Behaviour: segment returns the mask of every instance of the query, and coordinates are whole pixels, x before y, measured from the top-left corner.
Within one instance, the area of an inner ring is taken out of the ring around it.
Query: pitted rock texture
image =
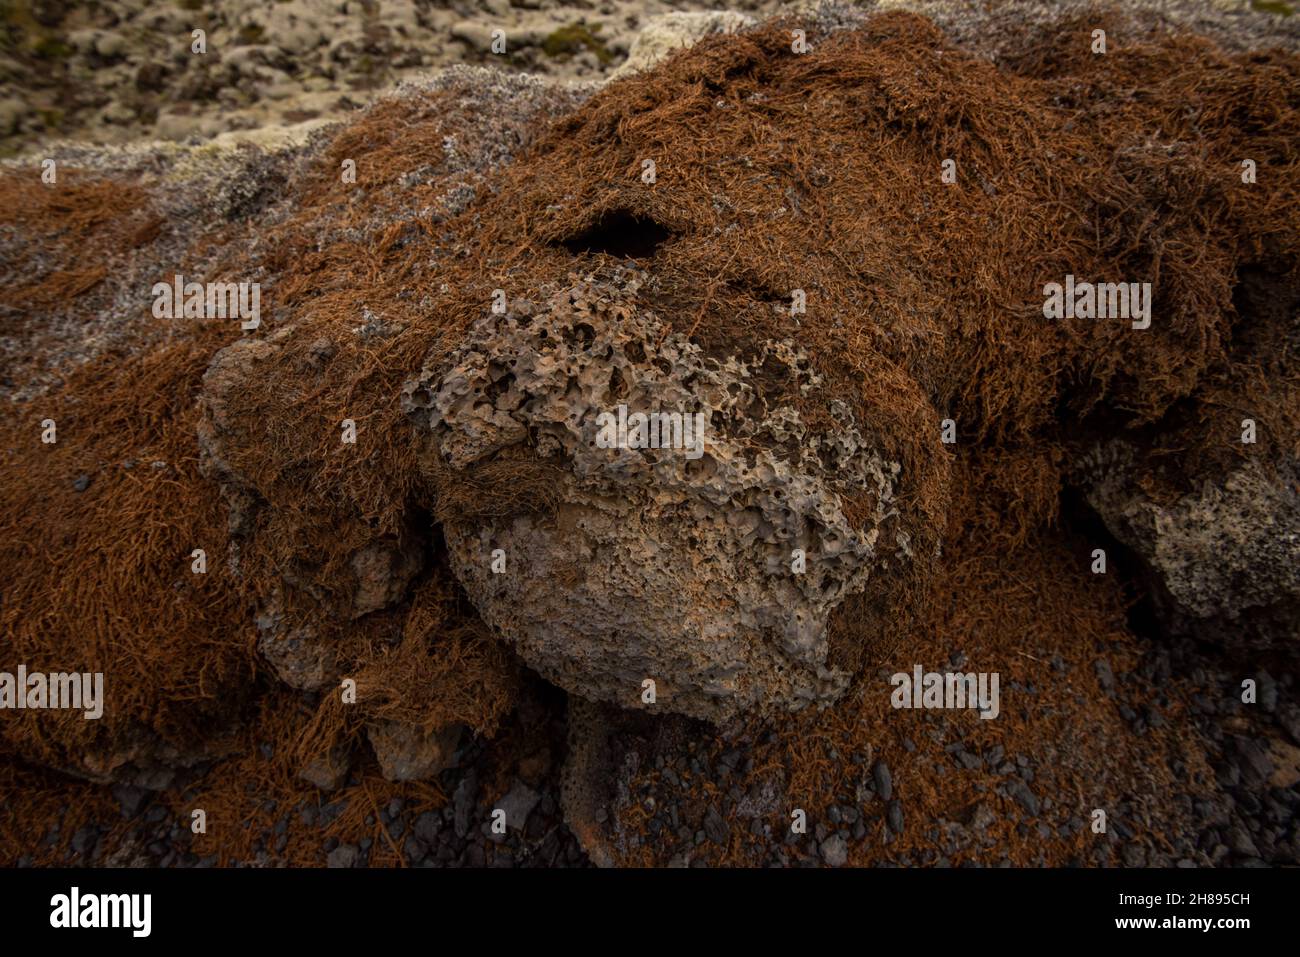
[[[619,270],[608,278],[576,277],[540,302],[515,301],[504,314],[483,316],[446,368],[427,368],[404,390],[405,409],[433,437],[433,452],[452,473],[494,460],[502,451],[521,445],[539,460],[560,465],[555,510],[445,522],[444,531],[454,570],[482,615],[537,670],[572,693],[629,707],[642,707],[645,679],[655,681],[655,707],[716,721],[749,709],[789,709],[835,700],[850,677],[828,663],[827,616],[842,599],[864,588],[879,550],[906,557],[906,530],[883,537],[879,525],[895,515],[892,505],[899,466],[879,456],[856,428],[847,406],[826,396],[802,351],[791,342],[764,342],[757,355],[714,358],[664,324],[638,300],[643,274]],[[633,414],[704,414],[703,449],[602,447],[597,437],[622,405]],[[824,403],[835,426],[818,432],[807,428],[791,401],[794,393]],[[865,527],[854,528],[844,514],[843,495],[868,496],[876,507]],[[774,367],[786,370],[784,395],[759,382]]]
[[[1172,501],[1154,500],[1141,481],[1147,470],[1135,462],[1135,450],[1117,441],[1093,456],[1108,467],[1094,470],[1095,478],[1087,498],[1114,536],[1140,556],[1157,582],[1153,595],[1171,633],[1191,633],[1229,646],[1293,648],[1300,634],[1300,466],[1286,457],[1265,465],[1251,459],[1216,480],[1205,480],[1198,489]]]

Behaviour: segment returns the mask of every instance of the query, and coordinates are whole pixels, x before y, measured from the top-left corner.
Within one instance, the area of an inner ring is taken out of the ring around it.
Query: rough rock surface
[[[706,11],[669,13],[650,18],[637,36],[624,63],[610,75],[612,80],[649,68],[676,50],[691,45],[706,36],[718,33],[730,33],[753,25],[756,21],[752,17],[733,11]]]
[[[827,617],[839,601],[863,587],[878,549],[907,553],[905,532],[884,541],[877,526],[888,517],[899,467],[877,455],[842,403],[830,402],[837,426],[821,433],[807,429],[792,405],[768,405],[755,383],[765,362],[793,368],[803,395],[820,388],[797,344],[765,341],[760,355],[713,359],[638,303],[641,274],[621,271],[608,279],[576,278],[541,303],[515,301],[505,314],[484,316],[446,370],[428,369],[406,387],[405,408],[433,434],[442,465],[461,471],[531,437],[538,455],[561,466],[555,513],[511,515],[472,522],[449,522],[444,529],[454,569],[485,620],[507,637],[530,665],[573,693],[630,707],[641,705],[644,680],[654,680],[657,707],[715,720],[746,709],[794,709],[835,700],[850,676],[828,665]],[[632,413],[704,413],[703,448],[601,448],[600,415],[617,416],[620,405]],[[875,519],[856,529],[844,515],[841,495],[866,492],[876,503]],[[503,551],[506,570],[493,571],[493,551]]]
[[[422,563],[418,549],[408,545],[404,547],[391,542],[377,542],[362,549],[353,555],[350,563],[357,580],[357,588],[353,600],[353,617],[356,618],[381,609],[400,599],[405,593],[411,581],[419,571]]]
[[[1300,467],[1287,457],[1267,465],[1251,459],[1217,479],[1206,479],[1200,487],[1171,501],[1154,498],[1141,481],[1147,470],[1135,466],[1133,449],[1116,444],[1098,456],[1112,464],[1090,486],[1087,499],[1119,541],[1136,551],[1159,586],[1154,592],[1157,606],[1171,631],[1211,638],[1230,647],[1294,647],[1300,631]]]
[[[324,687],[331,679],[336,667],[329,647],[318,642],[312,629],[306,626],[285,628],[281,616],[265,611],[256,617],[259,628],[258,651],[271,666],[281,681],[299,690],[314,691]]]
[[[367,735],[385,778],[392,781],[411,781],[428,779],[442,771],[451,764],[464,729],[458,724],[428,732],[422,729],[394,722],[378,722],[367,727]]]

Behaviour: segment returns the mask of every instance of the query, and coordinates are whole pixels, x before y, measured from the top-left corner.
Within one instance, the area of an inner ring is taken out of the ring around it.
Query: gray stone
[[[984,830],[995,822],[996,817],[987,804],[980,802],[973,806],[967,814],[966,823],[973,830],[978,832]]]
[[[1226,832],[1227,845],[1234,854],[1248,857],[1259,857],[1259,851],[1254,841],[1247,830],[1243,826],[1235,825]]]
[[[403,853],[408,863],[417,864],[427,856],[428,849],[425,843],[412,834],[405,839],[403,846]]]
[[[1259,786],[1268,780],[1273,773],[1274,767],[1265,750],[1255,740],[1240,736],[1234,736],[1229,741],[1229,748],[1233,761],[1240,771],[1242,781],[1248,786]]]
[[[344,749],[337,749],[331,753],[314,757],[299,769],[298,776],[303,780],[324,791],[336,790],[346,781],[352,765],[351,753]]]
[[[892,832],[898,835],[902,835],[904,828],[904,817],[901,802],[897,800],[889,801],[886,818],[888,826]]]
[[[873,768],[872,774],[875,791],[883,801],[889,801],[892,797],[892,775],[887,765],[882,761],[877,761]]]
[[[725,846],[728,841],[730,831],[727,825],[715,808],[710,807],[704,817],[704,832],[708,839],[721,846]]]
[[[71,848],[80,859],[82,864],[88,863],[88,859],[98,842],[99,836],[97,829],[91,825],[86,825],[75,832],[70,843]]]
[[[477,775],[471,770],[459,782],[453,794],[454,821],[453,825],[455,833],[459,838],[464,838],[468,834],[470,816],[476,806],[477,788]]]
[[[259,630],[258,651],[283,682],[299,690],[316,691],[331,683],[337,667],[333,650],[317,640],[314,631],[309,627],[288,628],[272,605],[255,618]]]
[[[431,845],[436,843],[441,827],[441,817],[437,813],[428,811],[420,814],[414,825],[414,835],[426,844]]]
[[[411,581],[423,565],[419,544],[413,541],[400,546],[393,542],[379,541],[361,549],[352,556],[351,566],[356,578],[356,592],[353,599],[353,617],[357,618],[386,607],[401,598],[406,592]]]
[[[1104,692],[1109,695],[1113,695],[1115,690],[1115,678],[1109,662],[1103,659],[1098,659],[1094,664],[1094,670],[1098,679],[1098,682]]]
[[[129,819],[138,815],[148,799],[150,793],[145,789],[127,784],[121,784],[113,786],[113,793],[118,802],[123,818]]]
[[[388,780],[398,782],[428,780],[451,765],[464,728],[456,723],[429,733],[420,728],[389,721],[371,723],[366,726],[367,736],[378,760],[383,776]]]
[[[540,799],[540,795],[521,781],[516,781],[513,787],[498,804],[497,808],[505,812],[507,827],[517,830],[524,829],[529,815],[535,807]]]
[[[839,834],[833,834],[821,843],[820,852],[823,860],[828,866],[837,868],[843,866],[847,861],[848,849],[846,840]]]
[[[1154,499],[1141,481],[1151,470],[1138,449],[1119,439],[1094,449],[1080,466],[1088,484],[1087,499],[1116,538],[1139,554],[1148,573],[1158,580],[1157,610],[1170,630],[1237,648],[1290,648],[1300,637],[1300,514],[1300,463],[1284,455],[1267,464],[1250,457],[1227,473],[1203,479],[1196,489],[1173,501]]]
[[[349,844],[341,844],[327,854],[327,868],[351,868],[355,866],[359,853],[356,846]]]
[[[1039,800],[1026,784],[1021,780],[1012,779],[1007,786],[1007,794],[1011,797],[1031,816],[1037,816],[1040,810]]]
[[[1261,708],[1270,714],[1276,711],[1278,704],[1278,684],[1267,671],[1261,671],[1258,676],[1258,694],[1257,699]]]

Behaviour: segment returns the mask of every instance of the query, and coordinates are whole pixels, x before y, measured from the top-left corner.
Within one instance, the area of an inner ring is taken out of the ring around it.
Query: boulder
[[[862,590],[879,554],[908,555],[906,532],[882,535],[880,527],[890,516],[898,471],[857,428],[847,407],[829,397],[830,425],[811,429],[793,406],[762,397],[760,370],[782,366],[805,396],[818,393],[822,384],[796,342],[762,341],[755,355],[713,359],[681,333],[673,333],[637,300],[643,273],[621,269],[602,279],[573,278],[539,302],[516,301],[504,315],[485,315],[445,369],[428,368],[405,388],[404,408],[434,442],[425,471],[462,473],[532,436],[537,458],[518,467],[546,469],[545,487],[516,513],[445,520],[444,533],[453,568],[481,615],[540,673],[576,695],[629,707],[652,707],[717,720],[745,710],[796,709],[838,698],[850,677],[828,660],[827,618],[845,597]],[[636,448],[636,419],[624,441],[613,435],[620,415],[668,414],[652,448]],[[876,503],[865,526],[845,517],[843,496],[865,493]],[[508,474],[500,480],[513,495],[525,479]],[[655,682],[653,705],[645,694],[647,679]]]
[[[1136,553],[1151,584],[1155,606],[1169,633],[1194,635],[1232,648],[1294,650],[1300,642],[1300,462],[1285,456],[1279,459],[1251,458],[1222,473],[1204,477],[1193,491],[1171,494],[1158,487],[1138,451],[1116,441],[1094,456],[1108,465],[1094,469],[1086,497],[1113,536]]]

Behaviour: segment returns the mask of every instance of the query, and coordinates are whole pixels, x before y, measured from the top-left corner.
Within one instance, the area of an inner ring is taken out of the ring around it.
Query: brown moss
[[[1085,677],[1095,648],[1123,657],[1130,642],[1116,592],[1083,578],[1052,536],[1068,447],[1103,431],[1165,430],[1198,455],[1215,456],[1215,437],[1245,410],[1265,424],[1270,449],[1296,447],[1297,373],[1291,355],[1250,336],[1233,296],[1242,269],[1264,261],[1282,291],[1298,288],[1300,65],[1289,52],[1230,55],[1195,37],[1134,33],[1098,67],[1074,22],[1025,33],[1022,56],[996,66],[956,49],[923,17],[891,12],[792,55],[786,23],[702,42],[645,77],[618,82],[548,127],[461,213],[439,200],[467,177],[445,154],[447,93],[389,101],[355,121],[292,184],[299,212],[265,230],[257,252],[285,333],[255,371],[265,387],[231,396],[230,464],[266,505],[234,575],[224,565],[230,543],[217,487],[200,473],[194,439],[203,371],[230,337],[202,327],[137,356],[103,357],[73,375],[40,406],[6,409],[4,426],[16,438],[0,461],[0,562],[6,581],[0,628],[8,654],[32,667],[109,671],[114,711],[101,724],[32,712],[4,724],[6,748],[58,766],[114,751],[140,727],[182,744],[209,734],[212,721],[243,715],[279,742],[274,762],[261,758],[250,729],[196,791],[221,820],[266,826],[258,789],[288,801],[309,799],[293,777],[301,757],[355,738],[365,716],[463,722],[490,734],[512,703],[515,666],[456,599],[445,570],[432,567],[404,603],[354,624],[329,623],[352,584],[349,555],[382,535],[401,540],[422,517],[547,507],[546,468],[514,449],[478,475],[421,472],[421,449],[396,401],[403,383],[425,364],[442,361],[499,288],[526,299],[576,270],[593,271],[611,260],[566,246],[610,210],[660,227],[646,304],[716,355],[768,336],[797,338],[872,439],[902,465],[899,513],[917,533],[915,574],[860,597],[832,622],[835,657],[863,670],[858,688],[835,708],[782,722],[772,744],[754,748],[755,775],[785,767],[789,791],[817,810],[848,784],[841,755],[871,747],[909,771],[909,814],[949,817],[974,797],[968,782],[948,790],[899,744],[923,716],[900,718],[866,690],[875,666],[944,658],[955,648],[1028,680],[1041,652],[1059,655]],[[153,241],[147,194],[85,179],[54,195],[6,178],[2,221],[27,235],[34,268],[5,295],[30,313],[85,296],[103,276],[90,251]],[[358,712],[257,687],[250,612],[288,568],[311,586],[285,601],[333,637],[365,696]],[[1121,321],[1053,322],[1041,318],[1041,287],[1070,273],[1089,279],[1151,281],[1157,291],[1152,329],[1138,333]],[[1010,748],[1039,749],[1084,721],[1118,754],[1136,760],[1114,717],[1057,692],[1054,716],[1023,714],[967,733]],[[1056,769],[1050,785],[1082,807],[1120,792],[1124,761],[1091,747]],[[387,788],[365,767],[338,828],[353,834]],[[403,322],[400,334],[371,340],[355,334],[362,308]],[[228,827],[206,841],[227,860],[250,859],[253,843]],[[308,831],[296,829],[285,860],[319,862]],[[755,861],[756,842],[736,833],[720,861]],[[770,308],[797,287],[809,293],[802,319]],[[210,555],[208,576],[189,576],[187,555],[202,543]],[[351,157],[365,173],[354,188],[339,185],[339,164]],[[1263,174],[1253,187],[1241,184],[1236,163],[1253,157]],[[358,445],[341,447],[336,428],[345,417],[358,423]],[[911,837],[885,853],[858,847],[854,860],[880,860],[913,846]],[[938,421],[957,420],[957,449],[939,445]],[[997,833],[1015,857],[1032,849],[1008,827]],[[60,443],[40,445],[38,422],[56,418]],[[957,158],[958,185],[941,183],[940,162]],[[252,262],[233,234],[226,265]],[[799,401],[809,423],[826,413],[818,400]],[[656,159],[658,183],[641,182],[642,159]],[[1048,850],[1053,861],[1077,852],[1062,841]],[[690,785],[701,803],[713,795],[708,781]],[[172,794],[178,813],[198,797]]]

